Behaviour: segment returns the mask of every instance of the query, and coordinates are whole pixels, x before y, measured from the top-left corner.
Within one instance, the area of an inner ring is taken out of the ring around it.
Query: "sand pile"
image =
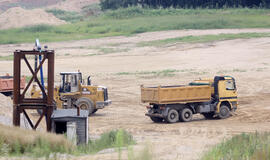
[[[19,7],[15,7],[9,9],[0,15],[0,29],[17,28],[27,26],[42,24],[55,25],[65,24],[66,22],[57,18],[52,14],[48,13],[41,9],[39,9],[27,10]]]
[[[7,97],[2,94],[0,94],[0,124],[11,125],[12,121],[12,117],[13,105],[12,99],[9,97]]]

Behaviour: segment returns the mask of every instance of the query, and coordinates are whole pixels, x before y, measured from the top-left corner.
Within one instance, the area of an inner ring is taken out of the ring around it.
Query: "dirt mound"
[[[67,1],[62,1],[54,5],[52,5],[49,7],[47,8],[53,8],[69,11],[73,11],[80,12],[83,7],[90,5],[94,3],[97,3],[101,0],[69,0]]]
[[[0,0],[0,10],[5,11],[9,9],[10,8],[15,7],[19,7],[32,9],[35,8],[44,7],[55,4],[63,0]]]
[[[0,124],[9,125],[13,124],[12,123],[12,110],[13,106],[12,101],[10,97],[7,97],[2,94],[0,94],[0,111],[1,109],[0,118]]]
[[[5,12],[0,15],[0,29],[16,28],[41,24],[56,25],[65,24],[66,22],[57,18],[53,15],[44,11],[45,10],[40,9],[26,10],[19,7],[15,7],[9,9]]]

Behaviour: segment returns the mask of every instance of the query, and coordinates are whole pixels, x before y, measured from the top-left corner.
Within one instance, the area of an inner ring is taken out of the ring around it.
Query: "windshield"
[[[82,78],[81,73],[77,73],[79,74],[61,74],[60,83],[60,92],[76,92],[78,89],[78,83],[81,83],[82,82]]]

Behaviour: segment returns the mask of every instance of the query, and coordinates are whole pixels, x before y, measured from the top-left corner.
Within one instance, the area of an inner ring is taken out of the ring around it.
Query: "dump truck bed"
[[[167,86],[149,87],[145,87],[141,86],[141,101],[144,103],[165,104],[184,103],[199,102],[210,101],[211,99],[211,86],[209,85],[201,85],[197,86],[185,85],[179,86]]]
[[[0,76],[0,92],[12,92],[13,90],[13,77],[11,76]],[[21,78],[21,84],[20,88],[23,89],[24,89],[25,85],[25,78],[23,78],[25,77]]]

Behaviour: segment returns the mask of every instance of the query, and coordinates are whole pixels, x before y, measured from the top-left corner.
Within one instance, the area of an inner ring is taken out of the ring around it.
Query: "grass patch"
[[[118,48],[106,47],[94,46],[90,46],[86,48],[96,50],[100,53],[96,54],[88,54],[89,56],[100,55],[115,53],[127,52],[131,49],[127,48]]]
[[[6,56],[0,56],[0,61],[9,61],[13,60],[13,55],[10,55]]]
[[[187,36],[176,38],[172,38],[161,40],[151,41],[145,42],[141,42],[137,44],[137,45],[141,47],[148,46],[159,46],[177,43],[203,43],[217,41],[222,41],[236,39],[246,39],[255,38],[270,37],[270,33],[240,33],[238,34],[225,34],[211,35],[193,36]]]
[[[83,16],[77,12],[73,12],[57,9],[50,9],[46,10],[46,12],[51,13],[56,17],[60,19],[68,22],[73,22],[71,23],[77,22],[81,20],[82,20]]]
[[[49,133],[43,133],[37,132],[30,130],[26,130],[15,127],[10,127],[2,125],[0,125],[1,129],[0,136],[0,156],[23,156],[21,155],[28,156],[40,157],[43,156],[47,157],[52,153],[71,153],[71,152],[75,147],[62,136]]]
[[[235,72],[241,72],[239,73],[243,72],[247,72],[247,70],[243,69],[234,69],[230,70],[221,70],[216,73],[219,74],[230,73]]]
[[[258,159],[269,159],[270,155],[270,133],[263,133],[261,134],[257,133],[247,134],[243,133],[243,134],[235,136],[230,139],[219,144],[209,151],[202,159],[203,160],[213,160],[228,159],[232,160],[247,159],[253,160]]]
[[[119,153],[121,153],[122,148],[135,144],[135,142],[131,134],[122,129],[116,130],[111,131],[103,133],[99,139],[93,140],[89,140],[89,143],[85,145],[75,146],[71,143],[62,135],[58,135],[50,133],[46,133],[36,132],[31,130],[27,130],[15,127],[11,127],[0,125],[1,130],[0,135],[0,156],[17,156],[40,157],[48,157],[55,153],[59,153],[66,154],[75,155],[79,156],[83,154],[93,154],[105,149],[110,148],[116,148]]]
[[[129,133],[122,129],[118,129],[120,130],[115,130],[108,132],[102,134],[100,138],[92,141],[89,141],[88,145],[83,145],[78,147],[78,152],[80,153],[93,154],[105,149],[110,148],[116,148],[120,149],[122,147],[127,147],[130,145],[131,145],[135,144],[135,140],[134,142],[132,135],[129,134]]]
[[[189,70],[184,70],[168,69],[164,69],[166,70],[152,71],[144,71],[128,72],[119,72],[115,74],[118,75],[131,75],[146,76],[148,75],[149,76],[162,77],[175,76],[176,73],[181,72],[185,72]]]
[[[117,53],[130,51],[128,50],[130,49],[126,48],[122,49],[118,48],[99,48],[99,52],[103,53],[104,54]]]
[[[103,37],[124,35],[126,36],[138,33],[153,31],[189,29],[204,29],[239,28],[270,28],[270,23],[269,18],[270,10],[264,9],[185,9],[144,9],[136,7],[135,8],[117,9],[119,10],[105,12],[97,16],[90,16],[82,22],[79,22],[57,26],[41,25],[16,29],[0,30],[0,44],[20,43],[33,42],[37,37],[42,42],[63,41],[96,38]],[[54,10],[54,12],[60,15],[61,11]]]

